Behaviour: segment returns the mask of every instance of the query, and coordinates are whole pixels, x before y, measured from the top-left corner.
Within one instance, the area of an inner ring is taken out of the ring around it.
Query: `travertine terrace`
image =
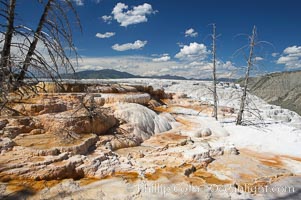
[[[6,109],[1,112],[0,126],[1,134],[0,144],[1,152],[0,158],[1,198],[14,199],[22,198],[35,199],[110,199],[118,198],[133,199],[160,199],[164,198],[177,199],[183,195],[188,199],[198,199],[209,198],[219,199],[264,198],[274,194],[256,194],[256,190],[249,192],[245,185],[255,188],[262,186],[284,183],[286,179],[298,182],[298,169],[301,165],[299,156],[293,155],[282,155],[264,152],[247,146],[240,146],[238,141],[232,140],[232,127],[227,125],[235,115],[236,107],[225,103],[218,110],[221,121],[217,122],[211,117],[212,107],[209,99],[202,100],[192,97],[198,92],[188,94],[172,92],[173,88],[190,83],[166,82],[164,86],[156,89],[156,82],[147,85],[142,81],[124,83],[93,83],[65,84],[63,90],[50,83],[43,84],[44,89],[29,98],[25,98],[9,105],[11,109]],[[213,192],[212,185],[228,187],[224,192]],[[189,186],[195,190],[182,191]],[[173,191],[164,191],[169,187],[174,187]],[[206,98],[206,94],[198,97]]]

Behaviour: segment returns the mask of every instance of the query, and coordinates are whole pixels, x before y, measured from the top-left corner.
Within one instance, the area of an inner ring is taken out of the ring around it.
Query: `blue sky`
[[[188,77],[199,78],[210,77],[211,61],[211,42],[210,38],[211,28],[209,24],[216,23],[219,36],[217,43],[218,69],[219,77],[239,77],[243,72],[243,68],[246,64],[243,52],[234,56],[236,50],[247,44],[248,40],[243,34],[250,34],[254,24],[258,30],[258,40],[263,40],[272,43],[259,45],[256,49],[256,65],[254,73],[262,73],[275,71],[294,70],[301,69],[301,28],[300,24],[301,14],[300,10],[301,2],[297,0],[280,0],[274,1],[260,0],[218,0],[150,0],[146,1],[136,0],[127,1],[105,0],[73,0],[80,17],[83,29],[83,34],[75,29],[74,40],[82,59],[77,70],[110,68],[141,75],[166,74],[180,75]],[[27,22],[31,27],[36,24],[36,17],[39,13],[41,7],[28,4],[28,1],[22,0],[19,6],[23,21]],[[33,10],[37,12],[29,12]]]

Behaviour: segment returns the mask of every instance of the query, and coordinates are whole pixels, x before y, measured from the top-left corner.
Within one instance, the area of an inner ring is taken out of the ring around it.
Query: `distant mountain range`
[[[88,70],[77,72],[73,74],[66,74],[62,75],[62,78],[69,79],[74,79],[72,78],[79,79],[114,79],[133,78],[145,78],[162,79],[181,80],[212,80],[210,79],[188,79],[184,77],[173,75],[163,75],[145,76],[141,76],[135,75],[125,72],[123,72],[111,69],[105,69],[101,70]],[[235,81],[236,79],[221,78],[219,81]]]
[[[111,79],[130,78],[134,78],[138,77],[134,75],[126,72],[121,72],[116,70],[108,69],[104,69],[102,70],[88,70],[84,71],[76,72],[73,74],[67,74],[63,75],[63,78],[68,78],[85,79]]]

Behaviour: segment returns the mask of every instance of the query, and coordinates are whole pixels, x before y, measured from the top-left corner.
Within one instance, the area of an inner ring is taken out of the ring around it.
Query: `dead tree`
[[[68,55],[66,51],[73,52],[75,57],[77,57],[76,49],[73,43],[72,38],[72,34],[71,23],[70,25],[68,10],[72,11],[79,25],[79,19],[75,10],[70,0],[48,0],[45,6],[37,27],[35,31],[31,30],[33,34],[33,40],[31,41],[17,79],[17,83],[23,83],[25,76],[29,71],[29,67],[33,67],[46,75],[54,81],[58,79],[63,69],[67,71],[70,70],[74,72],[73,64]],[[43,55],[38,48],[38,41],[46,48],[47,52],[47,56]]]
[[[35,32],[34,33],[33,41],[31,42],[27,53],[25,59],[20,73],[18,77],[18,82],[22,81],[25,77],[26,70],[27,72],[28,70],[29,65],[30,67],[31,61],[33,56],[39,40],[43,28],[45,23],[47,22],[47,16],[52,4],[54,0],[48,0],[48,1],[45,7],[42,15],[39,21],[39,23]]]
[[[6,26],[6,30],[4,34],[4,39],[3,46],[1,54],[0,66],[1,66],[0,80],[2,84],[2,82],[5,76],[7,76],[11,75],[10,72],[11,71],[10,68],[9,64],[10,60],[11,48],[12,41],[14,30],[14,22],[15,14],[16,0],[10,0],[8,5],[6,2],[2,2],[4,6],[8,7],[7,8],[7,10],[6,14],[8,15],[4,15],[4,17],[7,21]],[[10,82],[12,78],[13,77],[9,77]]]
[[[218,114],[217,95],[217,91],[216,86],[217,82],[216,75],[216,26],[217,25],[213,24],[212,42],[212,51],[213,61],[212,59],[213,65],[213,91],[214,107],[214,117],[217,121],[218,119]]]
[[[0,40],[1,45],[0,74],[0,82],[1,86],[0,93],[0,104],[5,103],[8,92],[16,92],[23,96],[26,89],[33,91],[35,87],[32,85],[38,82],[40,78],[49,78],[58,85],[60,81],[60,73],[74,72],[74,66],[77,62],[78,56],[73,41],[73,36],[72,31],[74,22],[69,20],[74,20],[78,25],[81,31],[81,28],[78,15],[70,0],[51,0],[43,1],[39,0],[34,3],[43,3],[43,9],[38,23],[36,28],[31,28],[24,24],[16,24],[15,17],[17,14],[15,11],[17,0],[0,0],[1,7],[0,12],[0,33],[4,36]]]
[[[240,108],[238,113],[236,121],[236,125],[241,125],[242,123],[243,113],[245,109],[247,94],[248,84],[250,72],[253,65],[254,53],[254,48],[256,44],[255,42],[256,38],[256,26],[253,27],[252,35],[250,38],[250,45],[249,43],[250,48],[249,55],[247,63],[247,67],[244,80],[243,87],[243,92],[241,98],[240,104]]]

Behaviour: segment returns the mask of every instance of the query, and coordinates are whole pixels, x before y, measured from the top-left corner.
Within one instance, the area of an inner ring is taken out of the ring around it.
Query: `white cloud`
[[[296,69],[301,68],[301,46],[295,46],[288,47],[285,49],[284,49],[283,53],[279,58],[277,61],[277,64],[284,64],[287,69]]]
[[[180,52],[175,55],[175,58],[177,58],[181,60],[202,60],[206,59],[208,55],[210,52],[206,47],[204,44],[201,44],[194,42],[188,45],[184,45],[180,50]]]
[[[170,60],[165,62],[154,62],[152,57],[144,56],[122,56],[100,57],[83,57],[79,62],[79,66],[78,71],[83,70],[116,69],[114,70],[125,71],[132,74],[139,75],[147,76],[156,75],[167,75],[165,74],[181,76],[188,78],[211,78],[212,74],[212,63],[205,61],[193,61],[188,63],[180,61],[174,61]],[[225,63],[218,61],[217,66],[218,78],[223,77],[236,78],[240,77],[234,64],[229,61]]]
[[[83,6],[84,4],[84,0],[73,0],[73,3],[74,1],[76,5],[79,6]]]
[[[260,61],[265,60],[261,57],[255,57],[254,60],[256,61]]]
[[[172,58],[168,55],[170,54],[165,54],[161,55],[159,58],[155,58],[151,60],[154,62],[165,62],[170,60]]]
[[[192,28],[188,29],[185,31],[185,37],[197,37],[198,36],[198,32],[197,32]]]
[[[96,37],[103,39],[104,38],[109,38],[115,35],[115,32],[107,32],[103,34],[99,33],[96,34]]]
[[[170,72],[170,69],[168,68],[163,68],[159,71],[162,75],[163,74]]]
[[[184,44],[180,42],[177,42],[177,45],[182,48],[183,46],[184,48]]]
[[[289,54],[293,56],[294,56],[298,55],[296,56],[301,56],[301,46],[298,47],[295,45],[296,46],[288,47],[282,52],[285,54]]]
[[[283,56],[282,56],[278,59],[277,63],[280,64],[288,64],[290,62],[295,62],[299,60],[298,57]]]
[[[101,17],[104,22],[110,24],[112,20],[112,16],[106,15],[105,15]]]
[[[233,63],[231,61],[227,61],[224,63],[220,61],[218,61],[217,64],[217,69],[229,70],[230,71],[235,70],[238,68],[236,67],[235,67]]]
[[[278,53],[272,53],[272,55],[271,53],[272,57],[276,57],[280,54]]]
[[[128,5],[127,5],[123,3],[117,3],[115,7],[113,9],[112,14],[115,20],[122,26],[126,27],[129,25],[136,24],[144,22],[147,22],[148,20],[146,16],[156,12],[153,11],[153,10],[151,5],[146,3],[145,3],[141,5],[135,6],[131,9],[128,9]]]
[[[78,6],[84,6],[84,0],[71,0]],[[100,0],[90,0],[93,2],[97,4],[98,4],[102,1]]]
[[[111,69],[119,70],[120,71],[124,71],[137,75],[158,75],[158,72],[163,68],[169,68],[169,66],[179,65],[177,64],[179,63],[171,61],[163,62],[154,62],[152,61],[153,57],[141,56],[114,56],[110,57],[82,57],[82,58],[79,62],[79,67],[78,71],[85,70]]]
[[[117,51],[122,51],[131,50],[140,49],[144,47],[147,43],[147,41],[144,41],[138,40],[133,43],[128,43],[120,45],[118,44],[113,45],[112,48],[113,49]]]

